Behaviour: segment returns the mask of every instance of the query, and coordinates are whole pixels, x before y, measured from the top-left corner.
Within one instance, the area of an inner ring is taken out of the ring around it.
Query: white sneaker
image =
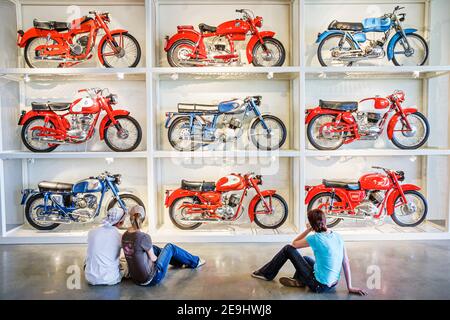
[[[253,272],[251,275],[252,277],[263,280],[267,281],[271,281],[268,279],[263,275],[258,271],[260,270]]]
[[[205,260],[201,258],[200,257],[198,264],[196,268],[198,268],[205,264],[206,262],[206,260]]]

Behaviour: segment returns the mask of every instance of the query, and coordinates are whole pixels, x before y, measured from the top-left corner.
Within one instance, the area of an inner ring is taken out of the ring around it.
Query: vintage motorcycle
[[[409,28],[404,29],[401,24],[405,19],[406,13],[398,13],[396,12],[405,8],[396,6],[393,11],[378,18],[366,18],[360,23],[332,21],[325,32],[319,33],[316,42],[319,43],[317,51],[318,60],[322,66],[351,66],[354,62],[377,58],[382,58],[387,54],[387,58],[393,62],[396,66],[411,65],[423,65],[426,61],[428,57],[428,45],[424,38],[416,33],[417,29]],[[367,32],[374,32],[385,33],[382,38],[375,40],[368,40],[366,36]],[[384,46],[388,40],[392,28],[397,32],[390,38],[385,51]]]
[[[255,115],[251,121],[248,128],[249,137],[252,142],[257,148],[265,150],[274,150],[279,148],[284,144],[287,135],[284,123],[278,118],[272,115],[266,114],[262,114],[259,109],[262,97],[260,96],[251,96],[244,99],[236,99],[221,102],[217,105],[191,104],[182,103],[178,104],[178,112],[167,112],[165,126],[168,130],[168,138],[170,143],[176,150],[183,151],[193,151],[199,148],[203,145],[207,145],[219,141],[223,143],[236,140],[243,135],[243,124],[251,112]]]
[[[169,64],[173,67],[220,65],[229,65],[233,63],[240,63],[239,55],[235,47],[235,41],[246,41],[246,33],[251,33],[252,36],[246,46],[246,54],[248,63],[257,66],[271,67],[284,65],[285,57],[285,50],[281,42],[274,38],[275,32],[269,31],[259,31],[258,29],[262,27],[263,18],[258,16],[254,16],[253,12],[247,9],[240,9],[235,11],[242,14],[242,18],[224,22],[216,27],[207,25],[203,23],[199,24],[199,28],[200,32],[196,31],[192,25],[185,25],[177,26],[177,33],[171,37],[166,36],[166,43],[164,49],[167,53],[167,57]]]
[[[117,95],[109,93],[108,89],[91,88],[77,91],[84,95],[71,103],[50,102],[44,103],[32,102],[32,111],[22,111],[18,124],[22,125],[21,138],[26,147],[33,152],[49,152],[55,150],[59,144],[77,144],[85,142],[92,138],[94,133],[96,124],[102,111],[107,112],[99,124],[100,139],[105,141],[109,148],[118,152],[126,152],[134,150],[140,143],[142,136],[142,131],[138,122],[129,115],[129,111],[123,110],[113,110],[112,106],[117,104]],[[61,115],[56,112],[69,111]]]
[[[261,190],[258,186],[262,184],[262,177],[253,173],[243,174],[245,175],[232,173],[218,180],[217,182],[193,181],[181,180],[181,188],[172,191],[167,189],[166,193],[165,206],[169,208],[169,212],[170,218],[174,225],[183,230],[191,230],[199,227],[202,223],[236,221],[244,211],[243,204],[243,200],[247,195],[249,189],[253,188],[257,193],[249,203],[248,214],[251,222],[255,222],[259,227],[269,229],[275,229],[281,226],[286,220],[288,213],[288,207],[285,200],[273,190]]]
[[[90,59],[93,57],[92,51],[95,46],[97,36],[99,31],[103,30],[105,33],[98,44],[98,60],[106,67],[113,67],[118,68],[135,67],[138,65],[141,55],[141,49],[137,40],[126,30],[122,29],[110,30],[107,24],[111,21],[109,12],[99,13],[95,11],[90,11],[88,15],[82,17],[74,20],[70,23],[54,21],[39,21],[34,19],[33,23],[34,27],[24,31],[19,29],[18,33],[17,45],[24,49],[24,55],[26,63],[30,68],[49,67],[70,67]]]
[[[327,216],[327,227],[335,227],[342,219],[357,219],[362,220],[371,219],[382,222],[387,213],[397,225],[404,227],[413,227],[418,225],[424,221],[426,217],[428,208],[426,200],[422,194],[418,192],[421,188],[415,185],[409,184],[400,184],[404,179],[404,172],[380,167],[374,167],[372,168],[384,170],[384,174],[378,173],[369,173],[362,176],[358,181],[354,182],[327,180],[324,179],[321,185],[313,186],[306,186],[307,195],[305,200],[308,210],[317,209],[323,210]]]
[[[53,230],[61,224],[80,223],[87,223],[93,221],[99,214],[107,192],[111,191],[113,195],[106,207],[106,211],[114,207],[120,207],[125,210],[130,210],[133,206],[138,205],[145,207],[143,203],[137,196],[127,193],[120,193],[118,186],[121,182],[121,175],[105,172],[97,176],[82,180],[74,184],[43,181],[38,184],[38,189],[26,189],[22,191],[22,199],[21,204],[25,206],[25,216],[30,225],[39,230]],[[129,226],[129,219],[127,219],[124,224]]]
[[[320,100],[318,107],[306,110],[307,138],[316,149],[323,150],[334,150],[338,148],[343,144],[348,144],[356,140],[375,140],[380,136],[384,129],[388,116],[390,112],[396,112],[389,121],[387,128],[387,135],[394,145],[401,149],[416,149],[420,147],[427,141],[430,130],[426,117],[415,108],[402,108],[401,104],[405,99],[405,95],[403,91],[397,90],[386,98],[378,96],[364,99],[359,102],[374,100],[374,108],[379,110],[390,108],[382,115],[376,112],[362,112],[358,111],[358,102],[350,101],[341,102]]]

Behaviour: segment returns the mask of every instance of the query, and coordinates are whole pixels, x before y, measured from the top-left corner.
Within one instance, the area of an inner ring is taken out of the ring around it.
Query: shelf
[[[17,159],[76,159],[109,158],[145,158],[149,155],[146,151],[126,152],[61,152],[39,153],[35,153],[27,151],[17,151],[13,150],[11,151],[6,151],[0,152],[0,159],[6,160]]]
[[[319,157],[324,156],[328,157],[341,156],[429,156],[445,156],[450,155],[450,149],[439,149],[426,148],[422,149],[411,150],[391,149],[358,149],[344,150],[346,149],[338,150],[323,151],[317,150],[305,150],[305,156],[310,157]]]
[[[168,151],[157,151],[153,152],[154,158],[252,158],[256,157],[261,158],[267,158],[274,157],[278,158],[283,157],[296,157],[300,156],[300,151],[292,150],[287,150],[265,151],[256,150],[244,151],[237,150],[235,151],[198,151],[190,152]]]

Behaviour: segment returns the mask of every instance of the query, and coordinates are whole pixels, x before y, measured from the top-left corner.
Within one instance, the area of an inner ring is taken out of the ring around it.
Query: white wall
[[[0,20],[2,23],[0,30],[0,41],[1,45],[0,56],[0,67],[17,67],[17,48],[16,44],[17,36],[17,28],[16,7],[12,2],[3,0],[0,3]]]
[[[4,163],[5,181],[5,196],[6,218],[6,224],[14,226],[14,225],[21,224],[24,222],[23,208],[20,204],[21,199],[22,183],[22,160],[4,160],[3,163]]]
[[[1,126],[3,150],[20,149],[21,144],[20,137],[17,133],[18,126],[17,124],[20,115],[19,104],[19,83],[15,81],[0,78],[0,118],[2,122]]]
[[[450,1],[446,0],[432,0],[430,9],[431,13],[430,30],[430,42],[429,44],[430,48],[429,65],[450,65],[450,45],[448,41],[443,41],[443,39],[448,38],[450,33]]]

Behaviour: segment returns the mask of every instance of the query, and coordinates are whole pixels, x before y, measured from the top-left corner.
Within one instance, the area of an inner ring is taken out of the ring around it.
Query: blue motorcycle
[[[118,185],[121,183],[121,175],[105,172],[96,177],[90,177],[75,184],[43,181],[38,184],[38,189],[26,189],[22,191],[22,198],[21,205],[25,205],[25,216],[30,225],[39,230],[53,230],[61,224],[80,223],[85,223],[93,221],[99,214],[107,192],[111,191],[113,196],[106,207],[108,210],[114,207],[120,207],[125,210],[137,205],[144,206],[143,202],[135,195],[119,193]],[[125,225],[129,224],[129,219],[127,218]]]
[[[236,99],[221,102],[217,105],[194,104],[178,103],[178,112],[170,112],[166,113],[166,118],[165,127],[168,128],[168,139],[173,148],[179,151],[193,151],[203,146],[218,142],[227,143],[225,142],[235,141],[240,138],[245,130],[243,125],[247,120],[251,120],[247,130],[249,138],[258,149],[267,150],[274,150],[282,147],[285,142],[287,134],[285,124],[278,118],[269,114],[262,114],[259,109],[261,102],[261,96],[253,96],[243,99]]]
[[[365,18],[362,23],[342,22],[335,20],[330,23],[328,30],[318,34],[317,43],[319,43],[317,54],[319,62],[323,66],[350,66],[355,62],[368,59],[383,58],[386,54],[384,47],[389,38],[390,33],[393,28],[396,31],[387,44],[387,58],[393,62],[396,66],[419,66],[424,64],[428,57],[428,46],[424,38],[416,33],[417,29],[408,28],[404,29],[401,24],[405,19],[406,13],[396,13],[405,8],[396,6],[393,11],[378,18]],[[366,36],[367,32],[374,32],[385,33],[382,38],[375,40],[368,40]]]

